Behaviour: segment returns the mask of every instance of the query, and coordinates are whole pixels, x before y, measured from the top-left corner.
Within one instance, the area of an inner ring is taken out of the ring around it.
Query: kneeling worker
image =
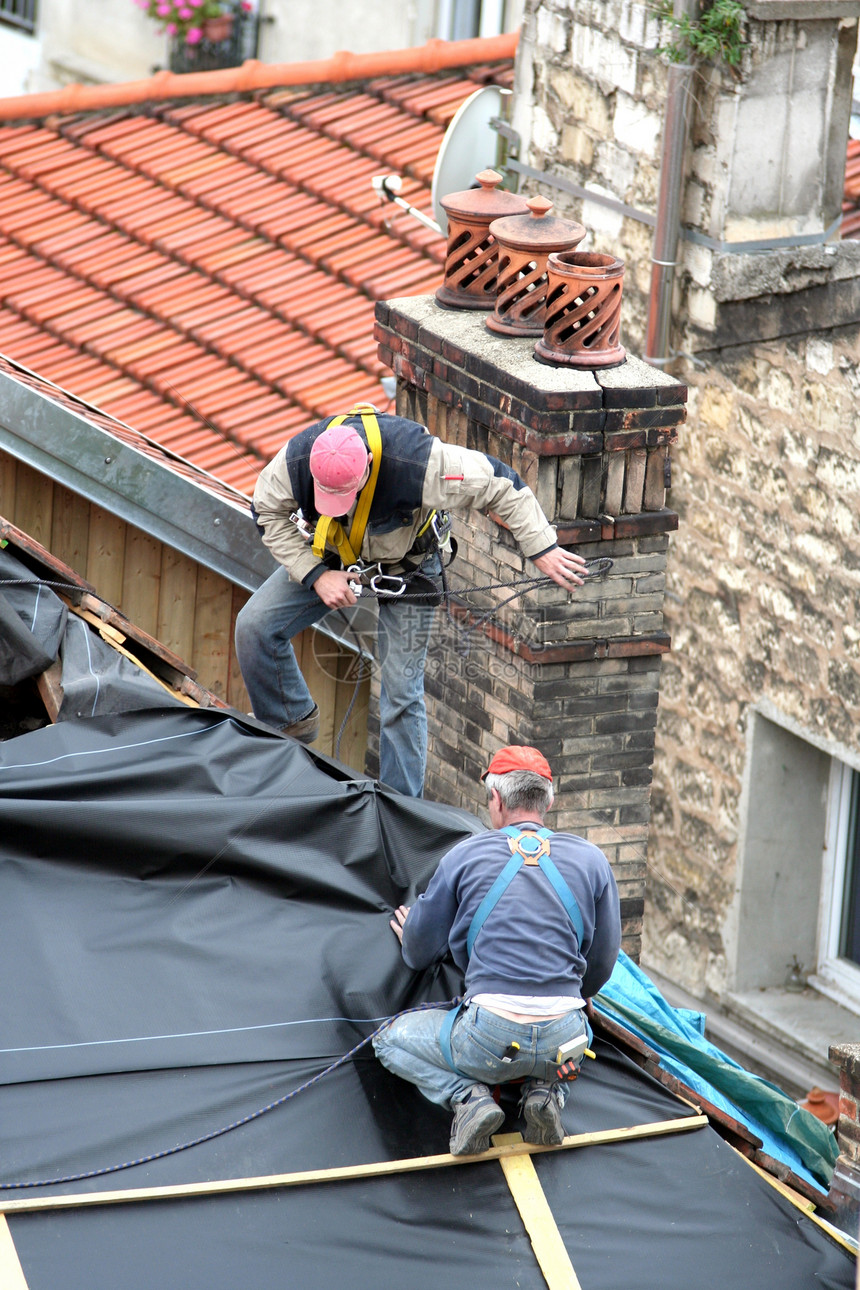
[[[429,1010],[400,1016],[373,1041],[377,1056],[389,1070],[415,1084],[430,1101],[454,1110],[450,1141],[451,1154],[466,1155],[483,1151],[506,1116],[489,1091],[494,1084],[523,1080],[521,1106],[526,1141],[550,1146],[564,1140],[561,1114],[567,1087],[558,1078],[559,1054],[587,1033],[585,1003],[609,980],[620,949],[620,909],[616,883],[607,859],[599,849],[578,836],[545,830],[542,820],[553,804],[552,772],[537,748],[509,745],[495,754],[482,778],[487,790],[491,830],[460,842],[444,856],[426,891],[411,908],[399,906],[391,923],[409,968],[425,969],[449,952],[465,976],[464,1004],[457,1011]]]

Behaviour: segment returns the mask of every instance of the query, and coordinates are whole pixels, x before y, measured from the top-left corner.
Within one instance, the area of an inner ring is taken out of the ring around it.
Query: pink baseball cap
[[[352,426],[340,425],[325,430],[315,440],[310,453],[309,464],[315,487],[315,506],[320,515],[338,516],[346,514],[354,502],[368,463],[368,448]]]

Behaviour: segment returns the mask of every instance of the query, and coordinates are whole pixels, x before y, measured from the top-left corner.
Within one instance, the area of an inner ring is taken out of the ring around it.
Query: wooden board
[[[18,1257],[5,1215],[0,1214],[0,1287],[4,1290],[28,1290],[26,1279]]]
[[[125,555],[121,592],[118,606],[127,617],[141,629],[153,637],[157,635],[163,544],[143,531],[130,526],[126,532]]]
[[[9,518],[33,539],[45,547],[50,547],[53,510],[53,482],[45,476],[20,462],[17,467],[15,490],[13,498],[13,513]]]
[[[115,606],[122,596],[123,570],[125,555],[125,535],[128,527],[125,521],[98,506],[93,505],[90,510],[87,555],[86,578],[98,588],[99,597]]]
[[[518,1154],[500,1159],[500,1165],[531,1242],[536,1258],[549,1290],[582,1290],[546,1197],[543,1191],[530,1155]],[[492,1140],[494,1145],[523,1143],[520,1133],[494,1135]]]
[[[522,1154],[534,1154],[627,1141],[694,1130],[708,1125],[706,1116],[691,1116],[675,1119],[569,1136],[559,1146],[545,1147],[522,1142],[491,1147],[488,1151],[472,1156],[435,1155],[266,1176],[121,1190],[49,1196],[37,1196],[31,1193],[20,1199],[0,1200],[0,1214],[54,1210],[121,1203],[183,1198],[337,1182],[466,1165]]]
[[[191,657],[200,683],[219,697],[227,699],[231,622],[232,586],[223,576],[200,565],[198,572]]]
[[[0,515],[10,521],[14,519],[14,500],[16,489],[17,461],[7,453],[0,451]]]
[[[52,554],[82,576],[86,572],[89,537],[90,504],[85,498],[55,483],[53,521],[50,547]]]
[[[194,610],[198,565],[188,557],[165,546],[162,562],[162,573],[159,606],[157,638],[181,659],[192,659]]]

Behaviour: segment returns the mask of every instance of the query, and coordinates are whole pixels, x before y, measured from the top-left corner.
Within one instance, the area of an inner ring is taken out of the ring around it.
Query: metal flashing
[[[217,491],[207,491],[205,471],[182,461],[183,473],[124,441],[79,413],[52,400],[50,396],[0,371],[0,446],[12,456],[244,588],[254,590],[277,566],[262,543],[248,506],[243,506],[240,493],[234,502],[217,480]]]

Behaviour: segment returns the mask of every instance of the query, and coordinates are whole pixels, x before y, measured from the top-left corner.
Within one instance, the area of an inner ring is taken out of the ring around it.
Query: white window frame
[[[822,862],[821,900],[819,914],[818,961],[816,974],[809,979],[811,985],[840,1004],[860,1014],[860,966],[840,956],[840,942],[844,911],[848,859],[847,855],[851,817],[851,799],[853,778],[856,772],[846,763],[833,757],[830,778],[825,849]]]

